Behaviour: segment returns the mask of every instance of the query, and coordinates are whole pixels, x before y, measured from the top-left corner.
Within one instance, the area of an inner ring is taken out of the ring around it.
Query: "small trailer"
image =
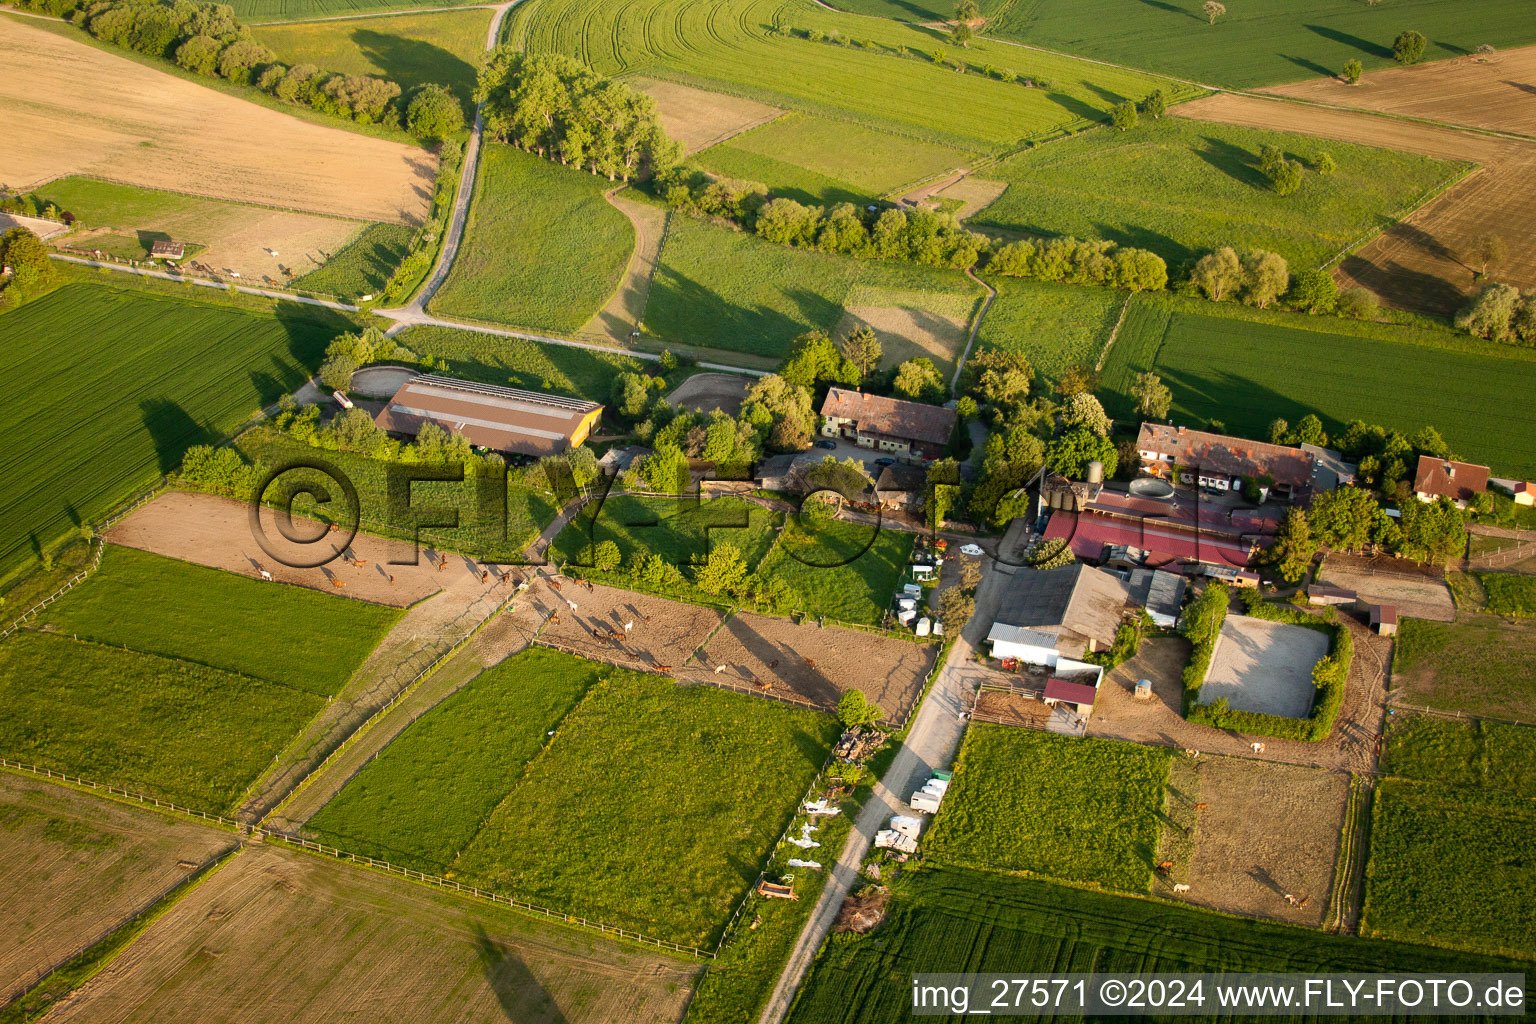
[[[353,402],[344,394],[338,390],[333,390],[332,395],[333,398],[341,408],[349,410],[354,408]]]
[[[915,792],[909,801],[909,805],[918,812],[929,814],[936,813],[940,806],[941,796],[925,789]]]
[[[792,882],[792,876],[785,876],[790,879],[790,884],[775,883],[764,880],[759,882],[756,891],[761,897],[794,900],[799,898],[793,889]]]
[[[890,819],[889,828],[915,840],[920,834],[923,821],[919,818],[897,814]]]

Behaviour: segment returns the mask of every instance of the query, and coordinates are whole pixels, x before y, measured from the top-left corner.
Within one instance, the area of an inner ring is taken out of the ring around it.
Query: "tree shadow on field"
[[[1139,248],[1151,251],[1162,257],[1171,269],[1193,261],[1198,251],[1167,235],[1141,226],[1095,222],[1094,226],[1100,236],[1114,242],[1119,246]]]
[[[499,944],[486,933],[482,925],[476,924],[474,929],[475,945],[484,978],[497,998],[506,1020],[523,1024],[566,1024],[567,1019],[547,991],[517,954],[510,948]]]
[[[1208,20],[1196,12],[1162,0],[1141,0],[1141,2],[1151,7],[1171,13],[1185,16],[1202,22]]]
[[[1269,180],[1256,164],[1254,154],[1240,147],[1221,139],[1203,135],[1204,148],[1194,149],[1195,155],[1214,168],[1243,184],[1265,189],[1269,188]]]
[[[1337,77],[1337,72],[1309,59],[1290,55],[1282,54],[1282,58],[1312,73],[1329,78]]]
[[[1127,96],[1104,88],[1092,82],[1084,82],[1083,84],[1092,92],[1099,96],[1099,97],[1112,105],[1116,105],[1130,98]]]
[[[1326,39],[1351,47],[1369,55],[1384,58],[1390,58],[1394,55],[1390,48],[1363,38],[1328,27],[1308,24],[1304,28]]]
[[[303,384],[303,378],[317,370],[323,358],[326,345],[339,334],[358,331],[357,325],[340,312],[323,307],[294,302],[278,302],[274,311],[277,320],[286,332],[289,354],[301,369],[303,377],[292,381],[292,388]]]
[[[179,403],[167,398],[140,401],[141,418],[155,448],[160,472],[166,474],[178,466],[186,450],[192,446],[217,443],[220,439],[219,434],[205,425],[199,424]]]
[[[1052,91],[1047,94],[1047,99],[1055,103],[1075,116],[1094,122],[1102,122],[1106,120],[1108,113],[1066,93]]]
[[[156,242],[165,241],[172,241],[172,236],[162,231],[150,230],[137,230],[135,234],[138,242],[144,249],[147,254]]]
[[[804,308],[819,308],[822,318],[808,317],[808,324],[797,321],[783,312],[760,305],[749,307],[730,303],[710,288],[666,266],[658,266],[646,308],[645,323],[661,339],[684,339],[703,347],[745,352],[777,358],[787,354],[790,340],[814,326],[829,327],[836,323],[835,313],[841,313],[835,304],[821,296],[808,297],[805,292],[785,293]],[[828,309],[835,311],[832,320],[826,319]]]
[[[386,78],[396,81],[408,92],[414,87],[429,82],[446,85],[459,100],[468,118],[473,115],[472,96],[476,81],[476,69],[460,57],[431,43],[367,29],[355,29],[350,38],[361,50],[365,58],[378,67]]]

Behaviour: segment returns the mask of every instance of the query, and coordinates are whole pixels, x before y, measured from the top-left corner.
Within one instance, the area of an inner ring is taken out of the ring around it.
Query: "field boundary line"
[[[1414,116],[1397,112],[1335,104],[1303,97],[1251,89],[1217,89],[1216,91],[1242,96],[1381,118],[1451,131],[1477,135],[1507,141],[1529,144],[1536,142],[1536,136],[1483,127]]]
[[[1389,694],[1386,706],[1389,710],[1409,712],[1447,720],[1482,722],[1529,727],[1536,726],[1536,722],[1525,721],[1473,714],[1459,711],[1449,711],[1403,703],[1393,700]]]
[[[1095,373],[1101,372],[1112,346],[1117,338],[1119,331],[1128,312],[1128,308],[1136,293],[1128,292],[1119,316],[1113,328],[1100,353],[1095,365]]]
[[[1409,218],[1435,199],[1444,194],[1471,176],[1485,169],[1482,164],[1470,163],[1429,188],[1417,198],[1401,207],[1391,215],[1392,223],[1373,229],[1369,229],[1319,265],[1319,269],[1326,271],[1332,270],[1348,256]]]
[[[278,301],[288,301],[352,313],[364,312],[361,307],[337,301],[322,299],[298,293],[290,293],[223,282],[187,274],[176,274],[107,262],[55,252],[50,252],[51,259],[107,270],[228,291],[232,290]]]
[[[987,294],[972,323],[966,345],[959,357],[949,385],[952,395],[957,391],[959,379],[970,356],[983,321],[997,295],[997,289],[976,275],[973,268],[965,268],[965,274],[985,289]]]

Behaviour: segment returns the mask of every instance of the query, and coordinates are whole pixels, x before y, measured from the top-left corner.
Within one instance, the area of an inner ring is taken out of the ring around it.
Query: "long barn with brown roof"
[[[473,445],[495,451],[541,457],[558,454],[583,442],[599,421],[603,407],[596,402],[425,374],[407,380],[376,418],[376,425],[391,433],[414,437],[426,423],[434,423],[449,433],[460,433]]]
[[[954,410],[922,403],[864,393],[856,390],[834,387],[829,390],[821,410],[824,420],[822,432],[827,437],[845,436],[860,446],[918,459],[929,460],[944,456],[959,418]]]

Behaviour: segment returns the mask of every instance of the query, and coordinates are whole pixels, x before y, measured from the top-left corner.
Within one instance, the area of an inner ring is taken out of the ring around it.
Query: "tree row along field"
[[[1368,68],[1389,66],[1393,62],[1392,44],[1398,33],[1408,28],[1424,33],[1430,41],[1427,60],[1467,55],[1484,43],[1502,47],[1536,43],[1536,23],[1525,0],[1488,0],[1471,5],[1453,0],[1403,0],[1383,5],[1346,0],[1247,0],[1233,4],[1211,24],[1200,0],[1129,4],[1116,0],[1017,0],[995,6],[998,19],[987,27],[992,35],[1227,87],[1246,88],[1339,73],[1346,61],[1359,60]]]
[[[512,9],[506,38],[528,51],[570,53],[603,74],[641,73],[666,77],[910,135],[935,143],[992,151],[1101,120],[1115,101],[1142,98],[1161,84],[1181,96],[1194,93],[1142,74],[981,40],[962,53],[941,32],[835,12],[804,0],[711,0],[702,4],[671,0],[552,0]],[[928,55],[935,51],[1050,81],[1051,89],[1031,88],[939,66]],[[875,45],[855,48],[770,32],[771,28],[830,31]]]
[[[101,570],[46,610],[30,628],[0,642],[0,751],[10,758],[148,794],[199,810],[228,814],[244,790],[303,725],[328,703],[401,615],[399,610],[253,580],[141,552],[113,548],[104,554]]]
[[[115,504],[178,465],[188,446],[216,441],[260,409],[303,384],[331,338],[352,327],[340,314],[288,303],[269,314],[81,282],[69,284],[0,318],[0,424],[16,442],[0,460],[0,577],[32,562],[85,522],[101,519]]]
[[[1355,418],[1409,433],[1433,425],[1459,456],[1486,463],[1509,475],[1536,475],[1536,414],[1505,396],[1536,383],[1536,363],[1529,350],[1458,337],[1439,331],[1254,310],[1161,296],[1135,297],[1104,366],[1103,386],[1111,416],[1133,417],[1131,392],[1137,373],[1154,370],[1174,392],[1173,415],[1190,424],[1219,423],[1240,436],[1267,437],[1268,424],[1278,417],[1293,421],[1315,412],[1331,432]]]
[[[837,726],[831,717],[705,686],[680,686],[667,678],[610,668],[537,647],[515,655],[415,722],[311,820],[306,829],[330,844],[506,892],[525,900],[687,944],[711,945],[826,755]]]

